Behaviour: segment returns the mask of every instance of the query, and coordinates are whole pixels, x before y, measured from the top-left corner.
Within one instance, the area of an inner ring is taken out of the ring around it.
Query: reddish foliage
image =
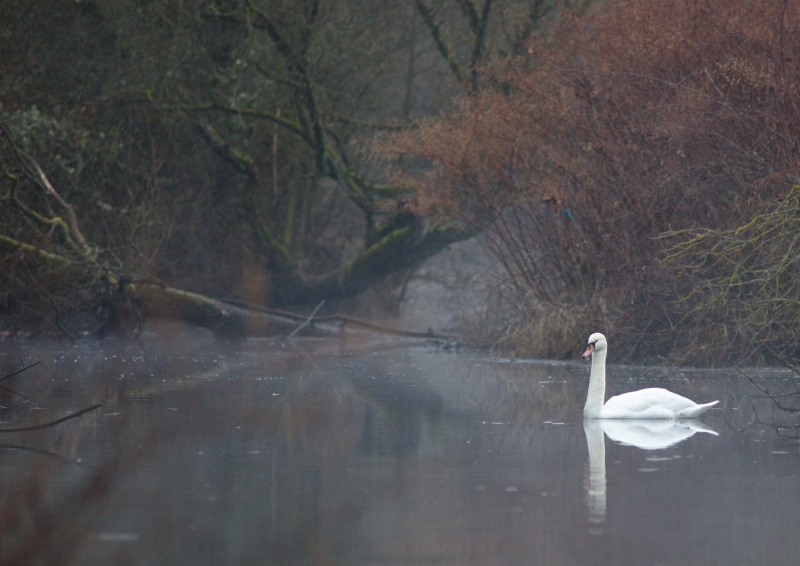
[[[658,261],[664,241],[656,238],[667,230],[694,227],[725,228],[741,222],[760,202],[784,195],[800,176],[798,157],[800,126],[800,3],[770,0],[624,0],[602,3],[588,11],[564,12],[554,24],[532,40],[527,55],[484,70],[496,86],[462,101],[456,111],[409,132],[377,143],[378,153],[411,155],[435,164],[422,175],[405,168],[395,176],[418,189],[416,206],[429,214],[446,215],[482,228],[493,250],[502,258],[518,288],[539,301],[579,304],[602,295],[611,307],[605,324],[638,344],[646,329],[672,341],[678,329],[667,318],[680,291]]]

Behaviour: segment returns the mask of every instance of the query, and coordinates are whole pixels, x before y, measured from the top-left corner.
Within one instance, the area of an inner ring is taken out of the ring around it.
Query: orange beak
[[[593,344],[589,344],[586,350],[582,356],[582,358],[586,359],[590,357],[594,351],[596,346],[592,343]]]

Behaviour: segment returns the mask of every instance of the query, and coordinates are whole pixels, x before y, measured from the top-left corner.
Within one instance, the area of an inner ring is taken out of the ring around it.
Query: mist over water
[[[523,362],[491,358],[479,352],[445,352],[421,343],[378,341],[367,343],[312,339],[223,341],[182,326],[149,327],[138,342],[3,343],[0,360],[4,374],[37,359],[41,364],[2,384],[29,400],[2,394],[2,427],[50,420],[100,401],[101,409],[50,429],[2,437],[0,514],[4,519],[0,562],[27,551],[30,563],[76,562],[82,564],[528,564],[579,565],[792,564],[800,554],[800,504],[798,444],[780,437],[769,424],[786,418],[737,372],[609,366],[607,396],[647,386],[662,386],[701,402],[720,400],[696,425],[652,427],[646,423],[612,426],[585,424],[581,418],[590,367],[581,363]],[[763,383],[790,383],[788,374],[776,370],[759,375]],[[14,522],[12,510],[27,518]]]

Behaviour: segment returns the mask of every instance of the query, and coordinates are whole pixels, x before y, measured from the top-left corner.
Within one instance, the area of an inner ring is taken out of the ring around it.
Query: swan
[[[699,432],[707,433],[718,437],[717,432],[697,420],[691,419],[669,420],[641,419],[606,419],[585,421],[584,428],[589,423],[599,423],[606,435],[612,440],[620,444],[628,446],[634,446],[643,450],[655,450],[668,448],[686,440]]]
[[[668,448],[686,440],[698,432],[704,432],[718,437],[718,433],[697,420],[682,419],[674,420],[599,419],[586,419],[583,423],[587,444],[589,458],[588,475],[584,484],[586,490],[589,527],[589,533],[593,535],[603,534],[603,525],[605,521],[607,504],[607,489],[604,433],[612,440],[623,445],[634,446],[647,451]]]
[[[694,419],[719,401],[702,404],[698,404],[691,400],[661,388],[651,388],[625,393],[611,398],[604,405],[605,391],[605,375],[607,348],[607,340],[602,333],[593,333],[588,340],[588,346],[582,357],[585,359],[591,356],[592,362],[588,393],[584,411],[584,419]]]

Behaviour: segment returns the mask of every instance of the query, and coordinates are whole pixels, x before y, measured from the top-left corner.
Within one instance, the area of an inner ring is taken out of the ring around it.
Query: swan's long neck
[[[607,349],[600,350],[592,353],[592,362],[587,399],[584,409],[584,418],[600,418],[601,411],[604,404],[605,392],[605,370]]]

